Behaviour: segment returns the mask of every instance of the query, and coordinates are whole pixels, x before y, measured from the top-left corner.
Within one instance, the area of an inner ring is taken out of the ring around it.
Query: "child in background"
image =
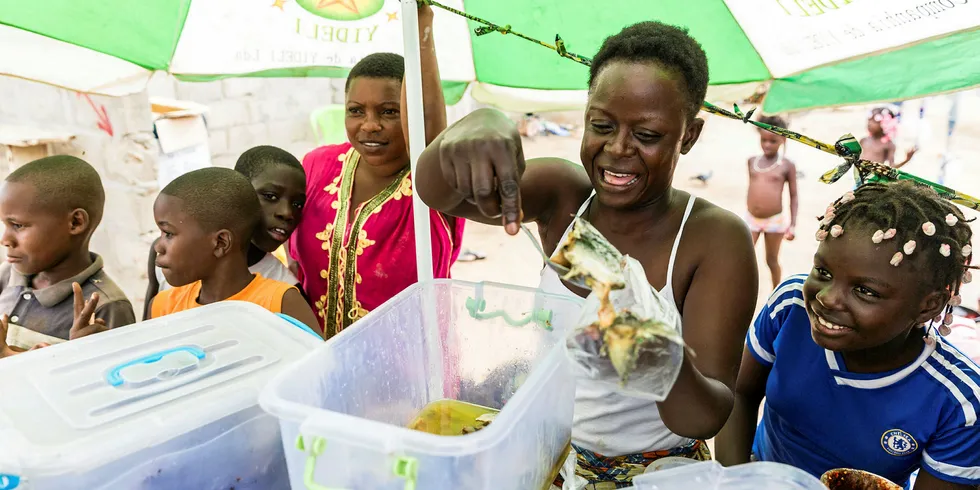
[[[133,324],[135,320],[132,305],[121,290],[104,271],[102,258],[89,250],[90,237],[102,219],[105,197],[101,180],[96,170],[83,160],[70,156],[54,156],[33,161],[17,169],[8,176],[0,189],[0,213],[4,226],[1,244],[7,248],[7,260],[0,267],[0,356],[5,357],[38,346],[73,339],[110,328]],[[89,317],[94,314],[94,323],[74,326],[76,300],[81,301],[82,296],[90,298],[86,305]]]
[[[976,424],[980,403],[980,368],[934,330],[948,335],[952,308],[960,303],[959,286],[971,280],[972,232],[961,211],[931,190],[905,181],[897,183],[869,183],[840,198],[827,210],[817,234],[819,244],[810,274],[793,276],[781,284],[763,308],[749,332],[737,383],[735,409],[715,444],[719,460],[726,466],[748,462],[752,453],[759,460],[790,464],[817,476],[836,468],[852,468],[871,472],[906,486],[911,473],[921,467],[914,490],[975,489],[980,483],[980,425]],[[766,398],[761,424],[756,428],[759,405]]]
[[[897,169],[908,163],[917,151],[914,147],[906,152],[905,160],[896,164],[895,159],[896,146],[894,142],[896,137],[899,122],[897,110],[887,107],[877,107],[870,112],[867,127],[869,135],[861,140],[862,152],[861,158],[868,160],[887,164]]]
[[[268,278],[249,270],[247,257],[251,241],[261,221],[260,206],[255,189],[241,173],[225,168],[206,168],[183,174],[162,190],[154,205],[154,215],[162,235],[155,243],[156,265],[162,268],[166,281],[174,287],[158,294],[149,304],[150,319],[219,301],[235,300],[255,303],[275,313],[284,313],[307,325],[316,332],[320,330],[313,312],[295,286]]]
[[[299,281],[289,270],[285,263],[274,255],[286,241],[299,223],[306,198],[306,178],[301,164],[292,154],[274,146],[258,146],[244,152],[237,161],[235,170],[245,176],[252,184],[261,204],[261,224],[252,239],[248,252],[249,270],[264,277],[297,286]],[[149,283],[145,298],[144,319],[149,318],[149,303],[157,293],[170,288],[161,269],[155,265],[156,256],[155,245],[150,248],[148,264]]]
[[[746,218],[755,245],[762,234],[765,238],[766,261],[771,274],[772,283],[774,288],[782,278],[779,260],[779,250],[783,239],[792,241],[795,237],[795,231],[798,209],[797,182],[797,172],[794,163],[782,156],[780,149],[785,143],[786,138],[760,129],[760,142],[764,154],[748,159],[749,184],[747,202],[748,214]],[[779,127],[787,128],[785,119],[778,116],[762,116],[760,122]],[[790,214],[788,218],[783,212],[783,187],[788,187],[790,202]]]

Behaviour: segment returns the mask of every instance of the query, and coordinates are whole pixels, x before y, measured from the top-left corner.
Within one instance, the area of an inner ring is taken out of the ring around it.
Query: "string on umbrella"
[[[737,104],[733,105],[733,111],[729,111],[705,101],[701,108],[706,112],[742,122],[838,157],[844,160],[839,166],[824,173],[819,180],[824,183],[834,183],[848,173],[851,168],[856,168],[864,182],[910,180],[933,189],[943,198],[960,205],[975,210],[980,210],[980,199],[971,196],[942,185],[906,172],[901,171],[884,164],[860,158],[862,151],[861,145],[852,134],[845,134],[831,145],[790,130],[751,119],[755,109],[743,113]],[[590,67],[592,59],[568,51],[561,35],[557,34],[553,45],[513,30],[509,24],[503,26],[448,6],[442,4],[435,0],[417,0],[418,3],[440,8],[482,25],[473,31],[479,37],[494,32],[513,35],[554,51],[560,56]]]

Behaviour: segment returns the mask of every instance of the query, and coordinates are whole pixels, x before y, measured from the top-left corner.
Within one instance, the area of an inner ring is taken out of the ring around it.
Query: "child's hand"
[[[97,318],[92,320],[99,298],[98,293],[93,293],[92,297],[87,301],[85,301],[80,285],[76,282],[72,284],[74,294],[74,319],[73,324],[69,333],[69,341],[108,330],[104,320]]]
[[[9,316],[5,314],[0,318],[0,358],[7,357],[25,352],[9,346],[6,342],[7,335],[9,327]],[[47,343],[40,343],[28,350],[32,351],[51,346]]]
[[[6,340],[8,331],[9,319],[9,315],[5,314],[0,318],[0,358],[7,357],[19,353],[9,347]]]
[[[784,236],[784,238],[788,241],[793,241],[795,238],[795,227],[792,227],[788,228]]]
[[[913,147],[906,151],[906,155],[905,160],[907,162],[911,160],[914,155],[918,150],[918,146],[913,146]]]

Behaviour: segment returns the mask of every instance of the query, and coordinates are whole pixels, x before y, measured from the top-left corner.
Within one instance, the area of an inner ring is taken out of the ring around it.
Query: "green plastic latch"
[[[509,325],[516,327],[524,326],[532,322],[549,331],[553,329],[551,322],[553,315],[552,310],[536,309],[518,319],[514,319],[505,310],[498,310],[491,312],[485,312],[487,306],[485,299],[467,298],[465,306],[471,317],[478,320],[486,320],[501,317]]]
[[[315,482],[315,472],[316,462],[319,456],[324,452],[326,445],[326,440],[320,437],[312,437],[310,441],[311,445],[308,450],[303,437],[299,435],[295,444],[297,449],[308,454],[304,474],[304,484],[307,490],[346,490],[341,488],[321,486]]]
[[[395,475],[406,480],[404,490],[416,490],[418,470],[418,462],[416,458],[402,456],[397,458],[394,464],[393,471]]]

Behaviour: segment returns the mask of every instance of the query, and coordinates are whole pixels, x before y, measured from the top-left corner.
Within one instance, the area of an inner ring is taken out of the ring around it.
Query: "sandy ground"
[[[689,155],[680,158],[673,185],[739,214],[744,215],[747,186],[746,158],[760,153],[757,132],[752,126],[704,113],[705,128],[699,141]],[[829,203],[851,188],[854,182],[849,176],[830,186],[818,181],[822,173],[838,164],[838,159],[795,142],[788,142],[786,156],[795,162],[804,177],[799,180],[799,220],[796,241],[783,243],[781,257],[784,276],[809,272],[816,245],[813,237],[817,227],[816,216],[820,215]],[[492,281],[528,286],[537,285],[542,262],[525,236],[510,237],[497,228],[469,222],[463,246],[487,254],[485,261],[458,263],[453,270],[454,278],[475,281]],[[943,96],[926,100],[925,124],[919,127],[918,114],[921,101],[905,103],[903,122],[898,138],[899,156],[904,157],[904,150],[912,146],[920,134],[920,151],[903,170],[934,180],[938,177],[942,152],[947,144],[946,130],[950,103],[949,97]],[[947,166],[947,185],[971,195],[980,196],[980,175],[971,156],[980,154],[980,98],[976,92],[961,94],[957,128],[951,144],[953,159]],[[867,107],[830,109],[790,115],[790,128],[829,144],[849,131],[859,138],[866,134]],[[525,140],[526,157],[557,156],[578,162],[580,132],[571,137],[548,136]],[[763,303],[771,289],[768,270],[764,260],[764,246],[760,241],[758,248],[760,275],[759,304]],[[979,281],[966,287],[963,292],[965,306],[975,306],[980,292]],[[689,177],[712,171],[712,176],[706,185],[701,185]],[[581,114],[563,114],[557,117],[581,122]],[[967,217],[976,216],[974,211],[966,211]],[[788,194],[785,207],[788,213]]]

